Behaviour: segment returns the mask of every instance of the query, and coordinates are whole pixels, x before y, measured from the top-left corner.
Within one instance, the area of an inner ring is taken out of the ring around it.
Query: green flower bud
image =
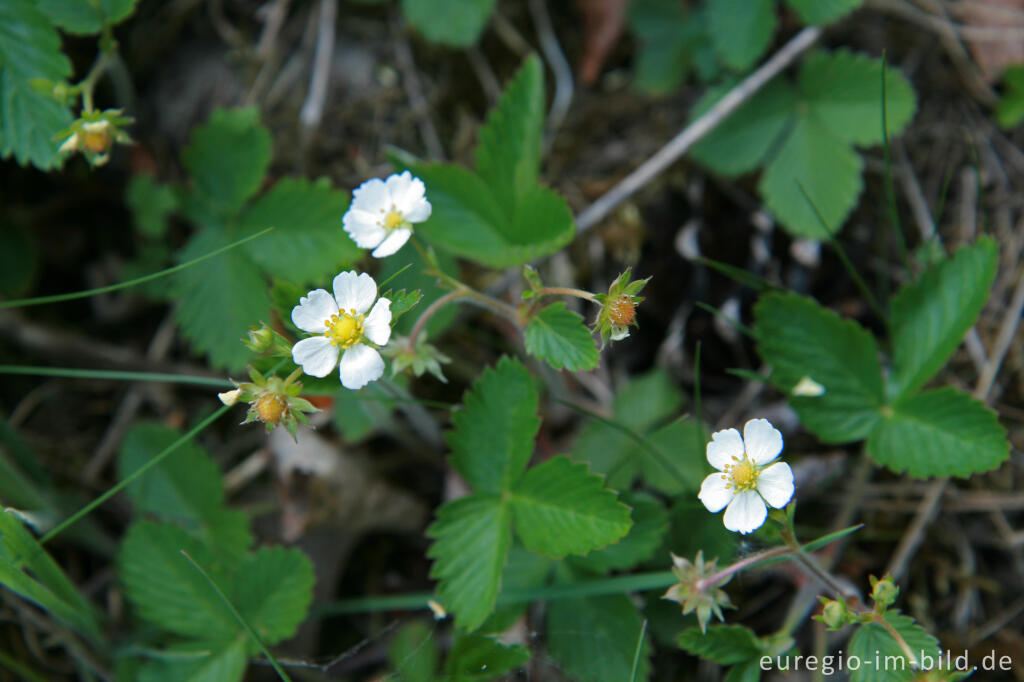
[[[899,593],[899,589],[895,584],[891,576],[888,575],[881,579],[871,576],[870,580],[873,588],[871,596],[877,607],[882,609],[886,609],[894,603]]]

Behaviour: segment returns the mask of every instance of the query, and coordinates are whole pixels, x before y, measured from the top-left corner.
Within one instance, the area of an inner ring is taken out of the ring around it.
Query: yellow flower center
[[[285,398],[281,394],[266,393],[258,398],[255,405],[258,416],[261,422],[269,424],[277,424],[284,415],[287,410],[287,403]]]
[[[629,295],[623,295],[608,304],[608,314],[614,325],[625,327],[633,323],[635,316],[635,305]]]
[[[745,457],[741,460],[733,457],[734,464],[726,465],[723,476],[727,479],[728,483],[727,487],[731,488],[738,493],[756,489],[760,471],[758,466]]]
[[[340,313],[331,317],[327,324],[326,336],[334,345],[346,349],[358,342],[362,338],[364,316],[350,313]]]
[[[386,230],[393,230],[401,226],[406,221],[402,213],[393,209],[385,215],[383,222]]]

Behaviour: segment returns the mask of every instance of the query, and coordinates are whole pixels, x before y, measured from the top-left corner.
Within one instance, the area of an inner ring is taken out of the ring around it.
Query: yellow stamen
[[[386,230],[392,230],[401,226],[406,221],[402,213],[393,209],[385,215],[383,223]]]
[[[364,316],[351,313],[340,313],[331,317],[327,324],[326,336],[334,345],[346,349],[358,342],[362,338]]]
[[[728,465],[724,468],[725,476],[728,481],[727,487],[731,488],[738,493],[756,489],[760,471],[758,466],[745,457],[741,460],[733,457],[734,464]]]

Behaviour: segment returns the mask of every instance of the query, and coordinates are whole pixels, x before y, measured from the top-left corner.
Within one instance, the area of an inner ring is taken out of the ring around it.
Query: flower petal
[[[761,527],[767,518],[767,509],[764,502],[758,493],[751,490],[739,494],[729,503],[723,518],[724,525],[728,530],[744,534],[748,534]]]
[[[398,251],[408,240],[412,234],[412,230],[406,229],[396,229],[389,233],[372,253],[372,257],[383,258],[391,255]]]
[[[387,234],[386,230],[380,225],[380,221],[371,214],[361,210],[351,209],[343,217],[343,227],[345,231],[360,248],[374,248],[382,242]]]
[[[770,506],[780,509],[788,504],[794,494],[794,477],[790,466],[783,462],[777,462],[764,469],[758,477],[757,490]]]
[[[426,198],[421,197],[410,203],[410,207],[404,213],[405,219],[411,223],[423,222],[430,218],[432,211],[432,206]]]
[[[390,210],[390,196],[384,182],[376,177],[363,183],[353,193],[350,209],[356,209],[376,214]]]
[[[333,370],[338,361],[338,348],[324,336],[315,336],[298,341],[292,348],[292,355],[294,362],[302,367],[305,374],[316,377],[325,377]]]
[[[346,388],[353,390],[361,388],[370,382],[380,378],[384,370],[384,363],[379,353],[368,346],[361,344],[356,344],[345,351],[340,362],[340,376],[342,385]]]
[[[731,464],[734,458],[742,459],[744,454],[743,441],[737,429],[726,429],[712,434],[712,439],[707,445],[706,449],[708,462],[715,468],[722,472],[727,464]]]
[[[370,308],[376,297],[377,289],[376,284],[370,275],[363,273],[358,274],[354,271],[346,271],[336,276],[333,282],[334,295],[339,308],[343,311],[353,311],[357,314],[363,314]]]
[[[748,456],[755,464],[763,466],[778,457],[783,447],[783,441],[781,433],[776,429],[766,419],[755,419],[747,422],[744,428],[744,442]]]
[[[384,181],[389,195],[389,202],[400,212],[404,213],[403,201],[413,181],[413,177],[410,171],[407,170],[400,174],[392,174]]]
[[[379,298],[364,321],[364,336],[372,342],[378,345],[383,345],[387,343],[391,334],[391,324],[392,314],[390,308],[391,301],[386,298]]]
[[[294,324],[303,331],[315,333],[324,333],[326,329],[326,323],[331,317],[339,312],[338,308],[334,299],[326,290],[317,289],[309,292],[306,297],[300,298],[299,305],[293,308],[291,317]]]
[[[709,475],[703,481],[698,497],[708,510],[713,513],[717,513],[733,500],[735,493],[731,490],[727,488],[728,481],[727,477],[723,474],[717,472]]]

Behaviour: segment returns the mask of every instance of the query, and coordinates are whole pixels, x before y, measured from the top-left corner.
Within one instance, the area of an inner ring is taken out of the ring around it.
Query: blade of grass
[[[175,374],[69,368],[23,366],[17,365],[0,365],[0,374],[59,377],[74,379],[104,379],[122,381],[148,381],[197,385],[221,388],[234,386],[227,379]]]
[[[883,148],[886,171],[886,191],[891,219],[895,230],[901,260],[908,275],[912,272],[905,238],[899,215],[895,191],[895,185],[891,159],[891,154],[887,123],[887,91],[886,87],[887,55],[883,48],[881,59],[881,96],[882,100],[881,119],[883,138]]]
[[[716,317],[720,318],[741,333],[751,339],[755,339],[756,337],[753,330],[737,320],[726,315],[715,307],[697,300],[695,304],[704,311],[708,312]]]
[[[630,682],[637,682],[640,664],[644,641],[648,625],[647,618],[643,622],[636,649],[635,654]]]
[[[266,657],[280,678],[285,682],[291,682],[289,677],[282,668],[266,646],[249,624],[242,616],[216,583],[206,571],[184,550],[179,551],[196,569],[205,579],[230,611],[234,617],[245,630],[249,636],[257,645]]]
[[[814,211],[821,225],[828,235],[830,243],[836,251],[843,265],[872,309],[887,325],[889,320],[883,309],[860,275],[853,266],[842,246],[835,237],[834,232],[828,224],[817,205],[811,197],[803,183],[797,180],[798,185],[803,195]]]
[[[378,291],[383,290],[385,286],[391,281],[400,275],[406,270],[412,267],[412,263],[408,263],[379,284],[378,285]]]
[[[270,227],[266,229],[191,260],[163,270],[116,284],[76,292],[8,301],[0,301],[0,309],[32,306],[78,299],[127,288],[170,275],[196,264],[214,257],[243,244],[263,236],[275,228]]]
[[[177,449],[192,439],[229,410],[229,406],[222,406],[203,420],[195,427],[155,456],[148,462],[105,492],[44,535],[39,541],[41,546],[88,514],[149,470],[157,465]]]
[[[711,268],[738,283],[760,293],[766,291],[782,291],[781,287],[760,276],[743,269],[712,259],[704,257],[697,257],[696,262]]]

